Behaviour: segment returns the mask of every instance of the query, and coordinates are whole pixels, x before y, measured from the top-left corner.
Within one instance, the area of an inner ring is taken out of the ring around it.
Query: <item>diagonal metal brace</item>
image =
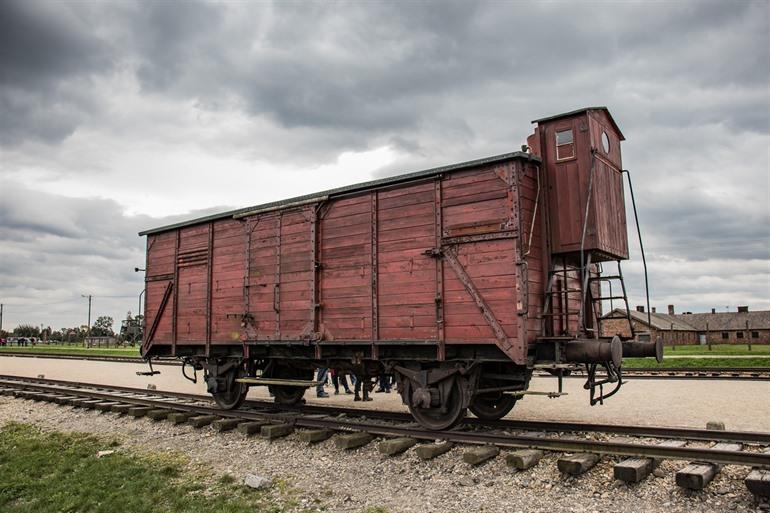
[[[464,287],[474,300],[476,304],[479,308],[484,318],[492,330],[498,343],[498,345],[504,352],[508,353],[513,346],[508,337],[489,306],[457,258],[454,248],[450,246],[443,249],[442,253],[444,258],[453,270]]]

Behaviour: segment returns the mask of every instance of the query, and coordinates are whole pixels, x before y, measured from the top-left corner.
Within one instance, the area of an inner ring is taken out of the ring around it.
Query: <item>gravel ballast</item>
[[[12,421],[34,424],[46,430],[83,432],[117,438],[127,448],[143,451],[173,451],[185,454],[195,467],[209,469],[213,479],[229,473],[241,483],[250,474],[261,476],[291,490],[296,510],[356,512],[379,506],[389,512],[541,512],[545,513],[640,512],[687,512],[764,511],[765,504],[757,504],[742,481],[751,469],[728,465],[703,492],[684,491],[675,484],[674,473],[687,462],[664,462],[656,471],[657,477],[651,476],[638,485],[628,486],[613,479],[612,460],[605,458],[583,476],[568,477],[559,473],[556,463],[558,455],[547,453],[535,468],[519,472],[506,465],[504,451],[494,459],[475,467],[463,462],[463,447],[459,446],[433,460],[421,461],[413,448],[396,457],[380,455],[376,441],[358,449],[347,450],[336,447],[335,437],[312,445],[302,442],[298,431],[284,438],[269,440],[236,432],[218,433],[208,426],[202,429],[90,410],[82,410],[0,396],[0,424]],[[276,492],[278,501],[287,494]]]

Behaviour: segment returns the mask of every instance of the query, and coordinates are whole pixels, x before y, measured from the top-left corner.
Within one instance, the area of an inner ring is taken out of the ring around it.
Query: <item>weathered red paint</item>
[[[529,349],[539,336],[555,336],[576,332],[580,295],[568,292],[582,287],[574,256],[580,249],[586,203],[589,211],[583,248],[601,259],[628,257],[619,145],[623,136],[605,109],[589,109],[541,121],[528,141],[535,156],[525,153],[510,154],[399,182],[371,186],[250,212],[241,212],[150,232],[147,239],[146,312],[149,330],[144,353],[152,346],[171,346],[171,355],[180,346],[205,346],[206,356],[219,345],[285,343],[315,344],[319,360],[326,345],[369,345],[371,358],[377,360],[379,345],[396,342],[436,345],[435,359],[441,361],[450,345],[494,344],[517,364],[526,364]],[[573,130],[575,158],[555,159],[555,131],[568,128]],[[543,315],[545,289],[551,271],[562,262],[572,270],[554,278],[552,311]],[[602,149],[602,134],[608,133],[610,153]]]

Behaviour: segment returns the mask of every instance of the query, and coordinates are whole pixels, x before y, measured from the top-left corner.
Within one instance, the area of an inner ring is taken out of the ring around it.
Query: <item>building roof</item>
[[[668,314],[654,313],[649,314],[651,327],[658,330],[691,331],[703,332],[707,331],[730,331],[747,330],[747,322],[750,329],[770,329],[770,311],[754,311],[752,312],[725,312],[669,315]],[[633,320],[648,326],[648,313],[632,310],[630,313]],[[603,317],[626,317],[625,309],[615,309]]]
[[[517,151],[440,167],[423,170],[337,188],[316,193],[228,211],[146,230],[139,232],[140,236],[158,233],[170,230],[220,219],[232,217],[239,217],[250,212],[276,208],[293,204],[307,203],[316,200],[321,201],[330,197],[362,191],[430,177],[453,171],[457,171],[482,165],[496,163],[516,159],[540,162],[539,157],[525,152]]]

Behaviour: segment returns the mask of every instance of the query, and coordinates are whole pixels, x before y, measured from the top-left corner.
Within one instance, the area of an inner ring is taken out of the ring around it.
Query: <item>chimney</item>
[[[639,305],[641,306],[636,306],[636,311],[639,312],[644,313],[645,309],[644,306],[643,306]]]
[[[712,308],[711,311],[712,314],[715,314],[716,313],[716,309],[714,308]]]
[[[651,313],[654,313],[652,314],[656,313],[656,307],[651,307]]]
[[[675,315],[675,310],[674,305],[668,305],[668,315]]]
[[[749,311],[749,307],[747,306],[738,306],[737,311],[740,313],[748,313]]]

